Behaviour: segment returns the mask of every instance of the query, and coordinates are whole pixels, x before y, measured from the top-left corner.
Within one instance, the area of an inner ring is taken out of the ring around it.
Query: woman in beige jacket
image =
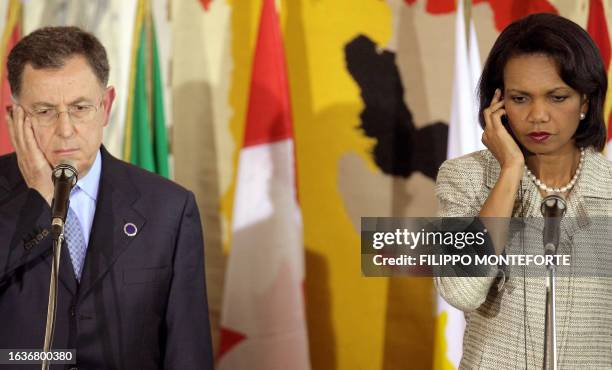
[[[594,238],[587,232],[592,216],[608,216],[612,214],[612,165],[601,154],[606,141],[603,107],[607,86],[606,73],[597,48],[586,32],[573,22],[553,14],[534,14],[511,24],[500,34],[487,59],[480,82],[480,123],[484,129],[482,140],[488,149],[447,161],[440,168],[436,188],[441,217],[541,217],[540,206],[543,197],[553,192],[566,197],[568,209],[562,231],[572,240],[572,248],[611,247],[607,240]],[[510,274],[504,277],[437,277],[435,281],[440,294],[452,305],[466,312],[466,327],[461,368],[503,369],[542,368],[545,297],[545,278]],[[576,275],[557,278],[557,342],[559,368],[612,368],[612,285],[609,279]],[[496,255],[504,252],[504,241],[493,238]]]

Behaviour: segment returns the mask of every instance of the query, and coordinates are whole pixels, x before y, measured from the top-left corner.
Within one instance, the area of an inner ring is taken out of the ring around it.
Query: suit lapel
[[[7,195],[10,190],[10,186],[8,181],[6,177],[0,177],[0,187],[6,191]]]
[[[9,197],[15,197],[21,195],[23,191],[27,190],[24,180],[17,166],[16,154],[12,153],[4,158],[3,166],[0,171],[4,176],[0,177],[0,187],[5,190],[4,194]],[[65,243],[64,243],[61,249],[61,255],[59,273],[59,279],[64,286],[69,290],[72,295],[76,294],[77,286],[68,250]],[[52,241],[50,237],[36,246],[34,251],[29,253],[37,254],[42,257],[49,268],[49,278],[51,271],[52,249]],[[34,255],[29,258],[39,258]]]
[[[77,281],[74,273],[74,269],[72,265],[68,249],[66,243],[63,243],[61,250],[60,262],[59,273],[59,279],[65,287],[69,290],[72,295],[76,295],[77,289]],[[45,258],[45,261],[49,267],[50,270],[51,268],[52,253]]]
[[[128,236],[124,229],[127,223],[133,223],[139,231],[145,225],[145,218],[132,207],[139,196],[137,189],[131,183],[123,165],[102,148],[102,167],[100,184],[92,230],[80,285],[79,295],[82,299],[91,289],[107,272],[116,260],[128,247],[134,237]]]

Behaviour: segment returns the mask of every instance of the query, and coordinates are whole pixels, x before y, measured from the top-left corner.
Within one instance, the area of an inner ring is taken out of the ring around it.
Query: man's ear
[[[106,88],[106,89],[103,100],[104,118],[104,126],[108,125],[110,116],[111,109],[116,95],[116,92],[113,86],[110,86]]]

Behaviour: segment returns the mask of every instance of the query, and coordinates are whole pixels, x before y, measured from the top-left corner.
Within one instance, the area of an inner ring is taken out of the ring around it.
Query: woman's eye
[[[567,96],[552,96],[552,100],[555,102],[562,102],[567,99]]]
[[[522,103],[526,101],[526,98],[522,96],[512,96],[511,98],[513,102],[518,103]]]

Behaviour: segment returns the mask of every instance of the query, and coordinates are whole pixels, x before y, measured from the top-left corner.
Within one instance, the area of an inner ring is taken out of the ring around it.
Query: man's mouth
[[[70,149],[62,149],[56,150],[53,152],[57,155],[69,155],[74,153],[78,151],[78,149],[74,148]]]

